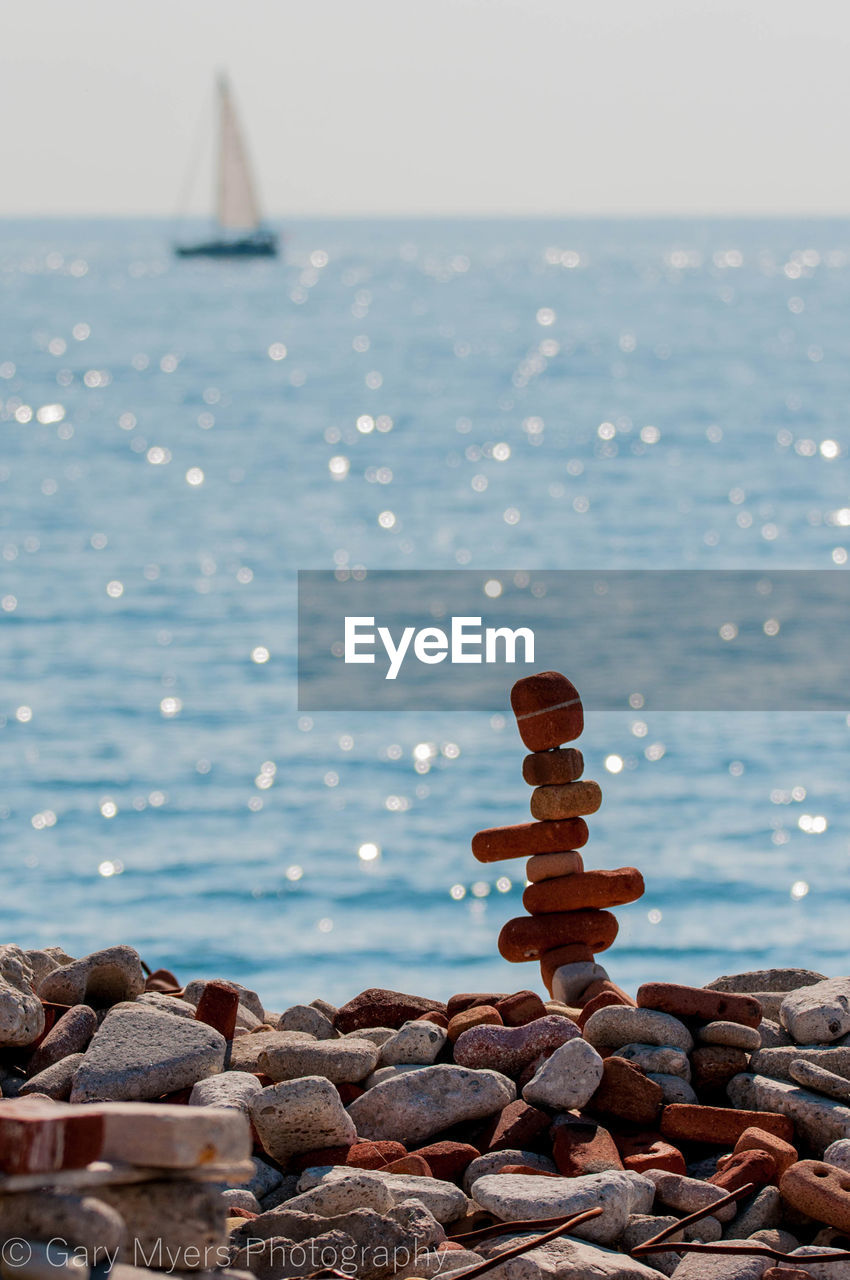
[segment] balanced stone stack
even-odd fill
[[[531,799],[532,822],[481,831],[472,838],[472,854],[482,863],[527,856],[526,876],[529,882],[522,899],[529,915],[507,921],[499,937],[499,951],[509,962],[540,960],[542,979],[553,998],[571,1006],[613,988],[604,969],[593,961],[596,954],[610,947],[619,931],[616,918],[608,908],[636,901],[644,892],[644,880],[636,867],[585,871],[581,852],[589,837],[585,817],[597,811],[603,798],[598,782],[581,779],[584,763],[580,750],[562,745],[580,737],[584,723],[582,703],[575,686],[559,672],[543,672],[519,680],[512,689],[511,701],[522,740],[530,750],[523,764],[523,777],[534,789]]]

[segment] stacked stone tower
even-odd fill
[[[618,933],[618,921],[608,908],[634,901],[645,892],[642,875],[635,867],[586,871],[581,853],[589,834],[585,818],[598,810],[603,795],[597,782],[582,779],[583,755],[577,748],[564,746],[580,737],[584,723],[581,699],[574,685],[562,674],[549,671],[522,678],[512,688],[511,701],[521,738],[530,751],[523,763],[523,777],[534,789],[531,798],[532,822],[481,831],[472,838],[472,852],[479,861],[486,863],[521,857],[528,858],[523,905],[529,914],[508,921],[500,932],[498,947],[504,959],[514,962],[539,960],[544,983],[554,998],[570,1000],[570,966],[578,965],[583,976],[596,954],[610,947]],[[607,976],[600,967],[599,978]]]

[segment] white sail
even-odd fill
[[[217,216],[219,224],[225,229],[247,231],[253,230],[260,224],[260,214],[247,153],[227,80],[222,75],[218,82],[219,110],[219,140],[217,190]]]

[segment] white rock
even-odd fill
[[[580,997],[589,985],[596,981],[608,980],[609,976],[603,966],[590,961],[581,961],[562,966],[555,971],[552,981],[552,999],[572,1007],[576,1006]]]
[[[276,1028],[283,1031],[300,1031],[308,1033],[321,1041],[339,1038],[339,1032],[335,1029],[331,1020],[323,1012],[311,1005],[295,1005],[285,1010],[276,1020]]]
[[[821,1158],[825,1162],[846,1171],[850,1172],[850,1138],[835,1140],[825,1150]]]
[[[840,1139],[850,1138],[850,1108],[787,1082],[747,1073],[742,1073],[732,1079],[727,1087],[727,1093],[733,1106],[745,1109],[771,1111],[786,1115],[793,1120],[798,1134],[817,1156],[832,1143]]]
[[[654,1183],[656,1190],[656,1202],[686,1215],[709,1207],[719,1200],[723,1199],[727,1192],[713,1184],[681,1174],[658,1169],[650,1169],[645,1172],[644,1176]],[[731,1203],[712,1214],[721,1222],[732,1221],[736,1212],[736,1205]]]
[[[221,1193],[226,1209],[241,1208],[256,1214],[260,1214],[262,1210],[259,1202],[254,1194],[243,1188],[226,1188]]]
[[[259,1069],[275,1081],[295,1080],[307,1076],[321,1076],[335,1083],[356,1083],[373,1071],[378,1059],[378,1048],[367,1040],[355,1038],[339,1038],[332,1040],[316,1041],[300,1044],[272,1045],[259,1054]]]
[[[779,1013],[780,1022],[798,1044],[830,1043],[850,1031],[850,977],[836,977],[791,991],[783,998]]]
[[[379,1048],[396,1033],[395,1029],[382,1027],[367,1027],[344,1033],[344,1038],[355,1037],[369,1040]]]
[[[806,1245],[793,1250],[792,1255],[795,1259],[799,1259],[800,1269],[804,1271],[814,1280],[850,1280],[850,1261],[826,1262],[817,1262],[818,1255],[829,1252],[833,1252],[835,1248],[844,1246],[821,1247],[813,1245]],[[789,1263],[784,1265],[791,1266],[795,1263]]]
[[[92,1105],[92,1111],[103,1117],[103,1141],[100,1158],[142,1167],[168,1169],[193,1169],[200,1165],[240,1163],[249,1159],[252,1148],[250,1125],[245,1114],[231,1108],[209,1107],[200,1108],[166,1104],[117,1102]]]
[[[732,1022],[720,1020],[702,1026],[697,1033],[697,1040],[704,1044],[716,1045],[739,1048],[747,1052],[753,1052],[762,1047],[762,1036],[759,1029]]]
[[[697,1095],[689,1082],[679,1076],[654,1072],[647,1072],[647,1077],[659,1085],[662,1090],[664,1104],[676,1103],[681,1104],[693,1104],[698,1103]]]
[[[264,1088],[251,1105],[251,1116],[263,1147],[273,1159],[284,1165],[295,1153],[332,1146],[351,1145],[356,1140],[357,1132],[354,1122],[344,1109],[338,1092],[332,1083],[323,1077],[310,1076],[283,1082]]]
[[[434,1063],[447,1038],[447,1030],[433,1023],[425,1021],[410,1021],[404,1025],[383,1043],[381,1047],[379,1061],[381,1066],[391,1065],[416,1064],[429,1065]]]
[[[631,1043],[617,1049],[616,1055],[639,1066],[646,1073],[662,1074],[678,1076],[690,1083],[691,1076],[690,1063],[686,1053],[679,1049],[651,1044]]]
[[[32,986],[34,975],[33,970],[21,948],[12,944],[0,946],[0,1047],[21,1047],[31,1044],[40,1037],[44,1030],[45,1023],[43,1007]]]
[[[584,1038],[595,1047],[617,1049],[626,1044],[636,1043],[674,1047],[688,1054],[693,1047],[693,1040],[690,1033],[680,1020],[666,1013],[649,1009],[614,1005],[600,1008],[590,1016],[584,1027]]]
[[[448,1064],[415,1069],[376,1085],[350,1104],[348,1113],[361,1139],[389,1139],[406,1143],[423,1142],[434,1134],[461,1122],[487,1117],[502,1109],[517,1098],[514,1082],[495,1071],[470,1069]]]
[[[544,1061],[530,1081],[523,1088],[522,1095],[525,1101],[532,1105],[557,1110],[581,1109],[586,1105],[598,1087],[603,1075],[603,1060],[593,1047],[581,1038],[576,1038],[561,1045]]]
[[[602,1207],[603,1214],[577,1227],[574,1234],[582,1238],[605,1244],[619,1239],[631,1214],[650,1212],[655,1192],[654,1185],[642,1175],[629,1171],[609,1170],[601,1173],[570,1178],[536,1177],[532,1175],[497,1174],[479,1178],[474,1185],[474,1202],[505,1222],[578,1213],[591,1208]]]
[[[286,1209],[326,1217],[343,1214],[359,1208],[373,1210],[379,1214],[386,1214],[395,1203],[393,1195],[385,1180],[377,1176],[374,1171],[353,1171],[340,1166],[331,1166],[340,1169],[342,1176],[316,1181],[312,1185],[302,1190],[303,1175],[298,1184],[300,1193],[286,1202]]]
[[[299,1032],[282,1032],[271,1030],[238,1036],[228,1045],[227,1065],[230,1070],[253,1072],[259,1071],[259,1057],[269,1047],[294,1043],[314,1043],[314,1038],[307,1033]]]
[[[370,1175],[380,1179],[391,1193],[394,1203],[399,1206],[412,1199],[420,1201],[437,1222],[445,1224],[463,1217],[470,1207],[469,1201],[464,1193],[454,1184],[440,1179],[382,1172],[384,1171],[369,1171]],[[341,1166],[326,1166],[305,1170],[298,1182],[298,1190],[305,1191],[317,1186],[343,1180],[350,1175],[351,1171]],[[289,1201],[287,1208],[293,1203]]]
[[[408,1073],[421,1070],[429,1064],[401,1064],[395,1065],[381,1066],[369,1074],[364,1080],[360,1082],[362,1087],[368,1090],[388,1080],[393,1080]]]
[[[120,945],[97,951],[70,964],[56,969],[46,975],[39,984],[38,993],[42,1000],[71,1005],[83,1003],[97,1007],[111,1006],[123,1001],[132,1001],[145,990],[145,978],[139,955],[132,947]]]
[[[472,1195],[472,1190],[476,1181],[481,1177],[496,1173],[507,1164],[525,1165],[542,1173],[557,1173],[557,1167],[550,1157],[533,1152],[516,1149],[502,1149],[502,1150],[486,1153],[472,1161],[465,1171],[462,1182],[463,1189],[468,1195]]]
[[[247,1072],[227,1071],[197,1082],[193,1087],[189,1100],[189,1106],[234,1108],[247,1113],[255,1096],[261,1092],[262,1086],[256,1076]]]
[[[696,1253],[685,1256],[673,1274],[673,1280],[760,1280],[765,1270],[774,1264],[769,1257],[708,1255]],[[729,1249],[736,1247],[736,1242],[728,1241]]]
[[[205,1270],[220,1260],[227,1242],[225,1206],[218,1187],[215,1183],[154,1181],[136,1185],[97,1185],[97,1199],[115,1208],[124,1221],[122,1255],[131,1258],[162,1258],[164,1267],[170,1267],[172,1271]]]

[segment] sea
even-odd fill
[[[298,569],[483,569],[531,575],[550,569],[730,568],[847,570],[850,551],[850,224],[827,220],[298,221],[287,224],[277,260],[178,260],[165,221],[2,221],[0,229],[0,938],[29,948],[60,944],[75,957],[121,941],[180,978],[230,977],[258,991],[269,1009],[321,996],[338,1003],[373,984],[445,997],[458,990],[541,989],[536,965],[509,966],[496,951],[501,924],[522,912],[523,863],[476,864],[469,841],[479,828],[528,820],[529,792],[507,694],[491,711],[299,712],[296,685],[296,576]],[[604,797],[584,852],[587,867],[639,866],[646,896],[617,911],[621,931],[604,964],[626,988],[652,978],[702,984],[723,973],[785,964],[850,973],[850,689],[836,687],[833,711],[588,711],[581,748]]]

